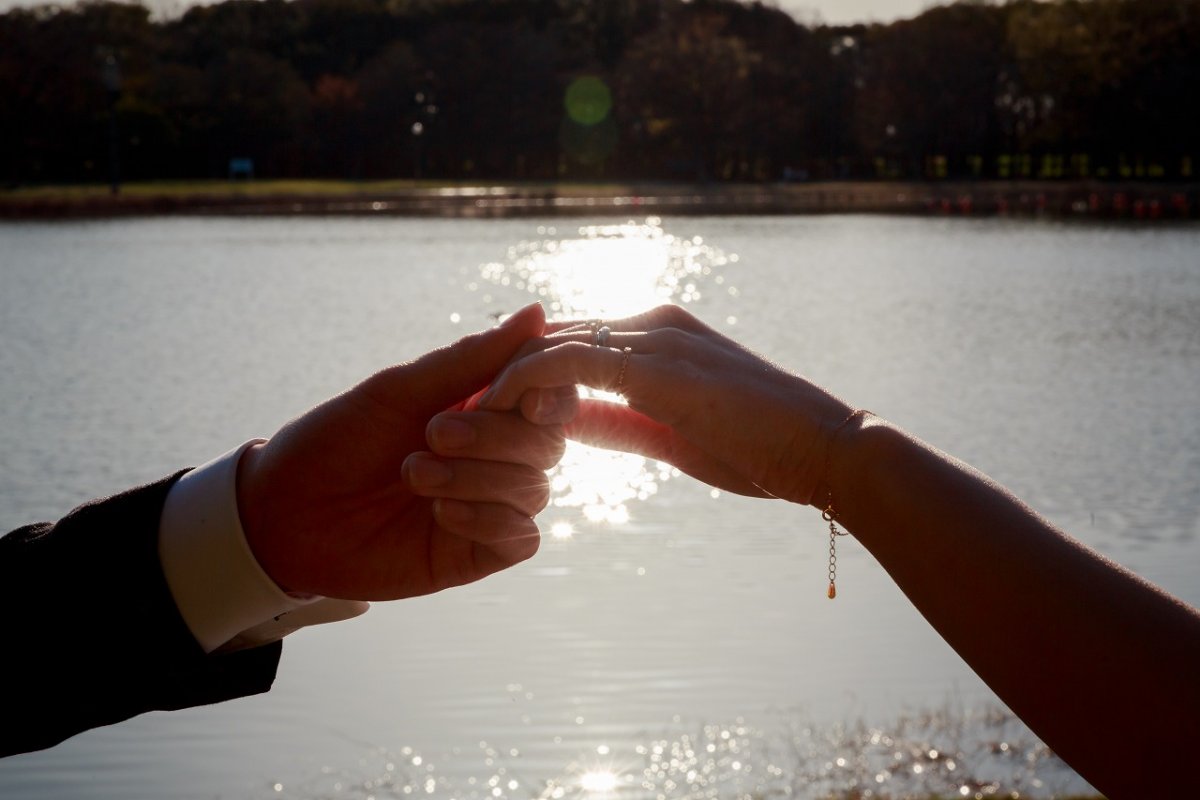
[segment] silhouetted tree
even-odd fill
[[[175,20],[153,20],[142,6],[108,2],[11,10],[0,15],[0,182],[99,181],[107,177],[109,120],[115,118],[122,169],[133,178],[224,177],[231,157],[252,157],[259,176],[423,177],[492,180],[608,177],[770,181],[782,177],[1098,175],[1104,177],[1188,177],[1200,136],[1200,115],[1191,113],[1200,79],[1200,0],[962,0],[889,25],[807,26],[768,4],[715,0],[226,0],[189,9]],[[611,104],[599,119],[581,122],[566,114],[564,93],[579,78],[610,93]],[[111,56],[120,67],[120,90],[108,92],[100,67]]]

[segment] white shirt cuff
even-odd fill
[[[242,454],[250,447],[265,440],[253,440],[182,476],[168,493],[160,521],[158,548],[163,572],[182,619],[207,654],[229,643],[228,649],[272,642],[300,626],[356,616],[366,610],[368,604],[331,600],[313,596],[297,597],[283,592],[264,571],[254,557],[241,526],[237,503],[237,469]],[[318,602],[323,607],[284,622],[281,616]]]

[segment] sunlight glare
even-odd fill
[[[594,770],[584,773],[580,778],[580,787],[585,791],[592,793],[605,793],[613,791],[617,785],[617,777],[613,772],[606,770]]]
[[[718,271],[738,261],[736,254],[728,255],[697,237],[678,237],[666,232],[657,216],[641,222],[586,226],[556,236],[555,228],[538,228],[546,238],[527,240],[510,247],[505,262],[483,264],[479,270],[483,281],[468,283],[468,291],[478,291],[484,282],[505,290],[523,291],[539,296],[551,320],[614,319],[629,316],[666,303],[689,304],[701,300],[710,286],[736,298],[736,290]],[[549,472],[553,505],[560,508],[577,508],[585,520],[594,524],[623,525],[631,519],[630,504],[656,494],[659,484],[680,473],[667,464],[650,461],[643,456],[614,452],[569,442],[560,464]],[[577,532],[568,522],[555,523],[550,532],[557,539],[569,538]],[[581,388],[580,395],[622,403],[620,396]],[[492,302],[492,295],[486,294],[483,301]]]
[[[505,262],[484,264],[481,268],[482,278],[495,285],[514,287],[544,298],[552,319],[621,318],[666,303],[688,304],[702,299],[704,286],[716,277],[716,283],[725,284],[716,271],[738,260],[703,241],[702,237],[677,237],[664,231],[658,218],[649,217],[643,222],[578,227],[576,237],[527,240],[510,248]]]

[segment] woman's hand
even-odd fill
[[[636,452],[671,463],[685,472],[712,485],[740,494],[777,497],[800,503],[819,502],[817,492],[830,435],[852,410],[849,406],[813,384],[770,363],[675,306],[663,306],[641,315],[603,323],[611,329],[604,346],[596,346],[597,333],[587,325],[570,326],[529,343],[480,400],[481,409],[510,410],[518,407],[533,421],[564,418],[563,408],[540,415],[530,391],[580,383],[595,389],[620,391],[629,407],[600,401],[583,401],[567,431],[570,437],[599,446]]]

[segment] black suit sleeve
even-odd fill
[[[156,545],[162,505],[177,476],[79,507],[59,522],[25,526],[0,540],[0,756],[49,747],[81,731],[118,722],[151,710],[167,710],[212,703],[267,691],[273,681],[281,649],[280,643],[224,655],[205,655],[177,611],[161,569]]]

